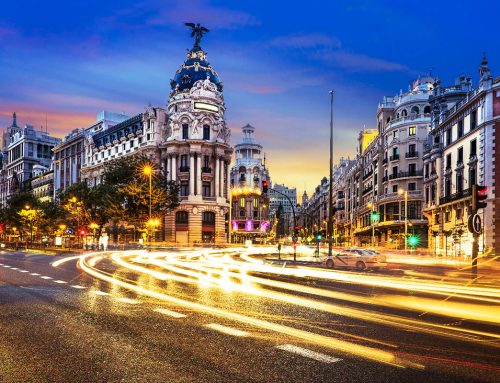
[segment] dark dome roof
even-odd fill
[[[197,80],[204,80],[208,77],[210,81],[216,85],[219,91],[222,91],[222,82],[219,78],[217,72],[211,67],[206,58],[206,54],[200,47],[195,47],[187,53],[187,58],[177,71],[173,79],[170,83],[172,90],[175,90],[177,86],[179,91],[189,90]]]

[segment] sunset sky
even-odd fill
[[[73,129],[90,125],[99,111],[108,110],[134,115],[143,111],[146,104],[165,105],[169,90],[169,81],[185,58],[185,51],[193,45],[184,22],[200,22],[210,30],[200,44],[223,81],[228,123],[232,130],[232,144],[239,143],[241,126],[249,123],[255,127],[258,140],[263,144],[273,181],[297,187],[300,196],[305,186],[310,193],[328,171],[329,89],[336,91],[334,106],[335,157],[355,155],[356,136],[361,127],[374,127],[377,104],[383,96],[406,91],[411,80],[428,74],[430,69],[447,86],[460,74],[471,75],[476,86],[482,53],[486,50],[493,76],[500,76],[500,39],[496,20],[500,7],[495,1],[336,1],[311,1],[304,2],[176,0],[112,1],[29,1],[17,0],[3,3],[0,14],[0,127],[10,125],[12,112],[17,111],[19,124],[44,125],[47,117],[49,133],[62,137]]]

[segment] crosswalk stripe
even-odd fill
[[[54,279],[52,277],[46,276],[42,276],[39,278],[43,279],[48,280]]]
[[[289,344],[284,345],[276,346],[278,349],[296,354],[302,356],[318,361],[325,363],[334,363],[342,360],[343,359],[336,358],[325,354],[319,353],[314,351]]]
[[[174,318],[183,318],[187,316],[184,314],[173,311],[163,308],[159,308],[154,310],[154,311]]]
[[[65,284],[68,282],[61,280],[55,280],[52,282],[56,283],[61,284]]]
[[[226,326],[215,323],[210,323],[205,325],[205,327],[209,328],[222,333],[229,335],[241,337],[250,335],[248,334],[250,333],[240,330]]]
[[[72,288],[79,289],[86,289],[86,288],[85,286],[77,285],[71,285]]]
[[[120,297],[122,298],[118,298],[117,300],[123,303],[129,304],[133,304],[135,305],[140,304],[143,302],[136,300],[124,297]]]

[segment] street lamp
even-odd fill
[[[408,195],[408,191],[403,189],[399,189],[397,194],[404,195],[405,207],[405,232],[404,245],[405,253],[407,250],[407,244],[408,224],[407,215]]]
[[[331,258],[332,256],[332,249],[333,243],[332,239],[333,219],[333,190],[332,186],[333,182],[333,100],[334,90],[329,90],[330,98],[330,145],[329,177],[329,201],[328,208],[329,206],[328,223],[328,231],[327,235],[328,239],[328,257]]]
[[[149,221],[147,222],[151,223],[152,217],[152,177],[153,169],[151,165],[148,164],[143,167],[143,173],[147,176],[149,177]],[[149,241],[151,241],[151,225],[147,225],[149,226]]]

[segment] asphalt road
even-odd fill
[[[500,382],[500,342],[480,333],[498,334],[499,323],[449,318],[441,315],[375,304],[368,310],[369,302],[315,296],[310,306],[294,303],[294,297],[308,299],[308,294],[300,291],[290,293],[282,300],[272,295],[286,292],[283,288],[270,286],[267,295],[251,294],[251,288],[238,290],[201,283],[192,283],[168,279],[164,280],[118,265],[107,256],[97,261],[100,273],[152,292],[148,294],[85,274],[74,260],[54,268],[50,263],[59,258],[33,254],[3,252],[0,256],[0,382],[278,382]],[[427,296],[423,293],[394,291],[390,286],[373,286],[354,283],[251,273],[257,277],[349,294],[369,299],[374,297]],[[473,336],[462,333],[453,337],[445,331],[458,327],[473,331]],[[392,326],[383,314],[408,321],[406,326]],[[419,320],[441,325],[433,331],[419,329]],[[395,356],[391,362],[376,360],[378,352]],[[372,316],[360,317],[357,310]],[[323,304],[333,305],[323,309],[317,309]],[[160,271],[159,267],[149,267],[154,271]]]

